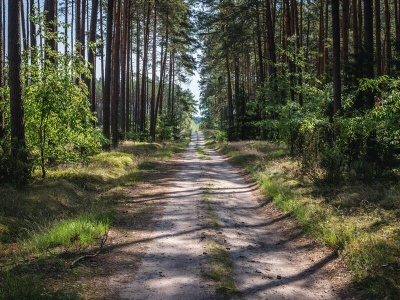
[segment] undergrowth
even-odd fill
[[[82,293],[89,293],[80,287],[80,267],[69,269],[70,263],[83,254],[99,249],[102,240],[112,225],[115,204],[125,199],[124,186],[131,186],[141,180],[141,173],[155,169],[158,161],[166,159],[188,145],[187,138],[179,143],[152,143],[124,142],[117,149],[90,157],[85,164],[60,165],[48,171],[47,178],[41,180],[39,172],[34,173],[34,182],[24,190],[18,190],[10,186],[0,186],[0,299],[83,299]]]
[[[340,184],[328,184],[315,181],[304,175],[302,167],[298,161],[291,159],[284,147],[266,142],[256,141],[225,143],[216,143],[208,140],[207,145],[215,147],[230,157],[232,162],[246,169],[257,181],[261,189],[270,200],[284,211],[295,217],[306,233],[323,243],[335,249],[347,262],[356,284],[360,289],[365,299],[400,299],[400,227],[399,223],[400,209],[400,187],[397,181],[376,181],[368,185],[358,182],[347,182]]]

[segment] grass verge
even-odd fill
[[[93,276],[83,264],[71,270],[69,264],[81,255],[98,249],[103,237],[112,225],[115,205],[126,198],[124,191],[124,186],[131,186],[140,181],[143,172],[150,172],[157,167],[158,161],[166,159],[188,145],[188,139],[178,143],[144,143],[124,142],[115,151],[104,152],[90,158],[86,164],[63,165],[48,171],[48,177],[42,180],[38,174],[32,184],[24,190],[17,190],[9,186],[0,186],[0,299],[84,299],[91,291],[81,285],[82,276]]]
[[[206,145],[215,147],[220,151],[230,157],[232,162],[240,166],[250,173],[256,179],[265,196],[284,211],[289,213],[296,218],[307,234],[337,250],[340,255],[346,260],[351,271],[355,282],[362,292],[364,299],[400,299],[400,186],[398,181],[386,182],[382,181],[367,185],[357,182],[348,182],[341,185],[325,185],[303,176],[299,163],[288,156],[284,147],[266,142],[254,141],[226,143],[217,143],[209,139]]]

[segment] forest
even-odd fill
[[[300,156],[308,173],[323,170],[325,179],[332,181],[345,178],[352,174],[370,180],[392,171],[398,164],[399,146],[398,81],[400,46],[400,4],[396,1],[180,1],[175,2],[83,1],[27,1],[8,6],[9,13],[2,7],[1,49],[2,63],[0,83],[2,87],[1,116],[1,179],[26,181],[33,169],[40,168],[44,177],[48,165],[79,159],[99,150],[117,146],[119,141],[129,138],[149,139],[178,137],[180,132],[188,125],[195,106],[193,94],[181,87],[196,68],[195,52],[200,48],[199,71],[201,75],[201,109],[204,115],[203,128],[218,129],[228,141],[252,139],[272,140],[287,143],[293,156]],[[4,18],[13,14],[8,27]]]
[[[189,13],[189,4],[184,1],[142,1],[31,1],[1,1],[1,34],[0,43],[2,62],[1,71],[0,138],[1,144],[0,181],[9,181],[19,185],[26,184],[33,171],[40,168],[43,178],[49,166],[79,160],[105,149],[116,147],[119,141],[127,139],[149,140],[178,138],[182,130],[189,128],[195,103],[192,93],[182,86],[196,65],[191,55],[194,46],[191,36],[193,26]]]
[[[204,127],[221,129],[224,134],[221,138],[229,140],[264,139],[287,143],[292,155],[301,157],[306,171],[333,182],[355,175],[366,180],[372,180],[398,167],[399,143],[399,100],[398,83],[400,46],[399,19],[399,1],[285,1],[268,0],[263,1],[224,1],[208,6],[199,16],[204,55],[202,59],[201,78],[202,93],[201,106],[205,114]],[[322,170],[324,174],[314,174]]]
[[[35,234],[49,231],[63,219],[62,228],[70,221],[97,224],[89,243],[111,227],[115,203],[124,198],[122,190],[131,182],[138,182],[158,168],[166,160],[189,145],[189,135],[197,133],[196,151],[206,162],[207,152],[199,146],[198,129],[204,131],[209,147],[215,147],[252,175],[268,198],[299,222],[305,232],[331,248],[346,261],[360,290],[365,290],[366,299],[397,299],[400,294],[399,266],[400,232],[399,224],[400,118],[400,0],[58,0],[0,0],[0,208],[0,251],[12,256],[14,246],[22,242],[21,255],[40,257],[54,248],[70,254],[76,232],[72,231],[64,242],[42,242]],[[21,272],[16,258],[9,268],[0,268],[0,274],[11,274],[10,287]],[[188,84],[195,74],[199,74],[200,99],[196,99]],[[2,287],[7,285],[0,279],[0,299],[9,297]],[[44,264],[50,268],[54,262],[46,258]]]

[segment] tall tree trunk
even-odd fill
[[[228,141],[232,141],[234,137],[233,134],[234,125],[233,106],[233,97],[232,92],[231,75],[229,59],[229,56],[227,52],[226,55],[226,60],[225,62],[227,75],[226,73],[227,82],[227,86],[228,106],[228,127],[229,125],[228,132]]]
[[[153,140],[155,139],[156,129],[155,131],[156,122],[155,118],[156,114],[155,112],[156,108],[156,74],[157,52],[157,5],[158,4],[154,3],[154,11],[153,30],[153,34],[152,57],[152,86],[151,91],[150,114],[150,134]]]
[[[113,94],[111,102],[111,106],[112,112],[111,117],[112,139],[112,143],[113,147],[117,147],[119,138],[118,135],[118,128],[119,130],[118,121],[119,103],[120,81],[120,53],[121,31],[121,0],[116,0],[115,9],[115,31],[113,53],[113,60],[112,64],[113,68]]]
[[[324,33],[325,35],[324,20],[324,0],[320,0],[319,15],[319,28],[318,49],[318,64],[317,73],[320,77],[323,73],[325,68],[324,65],[324,58],[325,40]]]
[[[262,30],[260,22],[260,11],[258,1],[256,2],[256,6],[257,20],[256,18],[257,26],[256,30],[257,34],[257,45],[259,64],[259,76],[260,82],[263,86],[265,80],[264,71],[264,66],[262,48],[262,43],[261,30]]]
[[[88,63],[92,66],[91,71],[91,78],[89,86],[90,88],[90,96],[91,110],[94,114],[96,111],[96,48],[88,47]],[[89,41],[94,45],[96,41],[97,24],[97,20],[98,4],[99,4],[98,0],[92,0],[92,8],[91,17],[90,32]]]
[[[26,180],[29,174],[27,166],[27,157],[25,137],[24,111],[22,93],[21,53],[21,36],[20,32],[21,24],[20,12],[21,8],[21,0],[8,0],[8,51],[9,73],[10,103],[11,143],[11,149],[12,161],[11,176],[13,180],[23,184]]]
[[[365,57],[364,58],[365,70],[367,78],[374,78],[374,63],[373,65],[374,57],[374,53],[373,30],[373,11],[372,0],[364,0],[364,19],[365,17],[364,24],[364,53]],[[372,93],[368,93],[367,98],[367,107],[372,108],[374,105],[374,97]]]
[[[81,0],[75,0],[75,10],[76,14],[75,15],[75,39],[78,43],[76,43],[76,48],[75,50],[79,53],[81,53],[81,48],[82,50],[83,45],[78,45],[80,44],[81,40],[81,16],[82,18],[81,9],[82,5]]]
[[[146,112],[147,104],[146,106],[147,94],[147,74],[148,54],[149,34],[151,6],[149,1],[147,5],[147,15],[145,19],[144,32],[144,39],[143,56],[142,79],[141,91],[140,118],[140,131],[145,133],[146,125]]]
[[[111,66],[112,44],[113,22],[113,14],[114,0],[108,0],[107,23],[106,51],[105,77],[105,81],[103,93],[103,133],[106,138],[110,140],[110,111],[111,81]],[[109,149],[109,144],[105,145],[105,149]]]
[[[57,41],[56,37],[57,27],[57,0],[45,0],[44,9],[47,13],[45,17],[46,25],[48,29],[51,34],[48,38],[47,36],[45,43],[49,46],[51,50],[56,51],[57,51]],[[46,53],[46,59],[50,59],[50,60],[54,61],[54,56],[52,55],[48,55],[47,50]]]
[[[390,9],[389,0],[385,0],[385,31],[386,53],[385,74],[389,75],[390,77],[391,73],[391,62],[392,58],[391,47],[391,32],[390,13]]]
[[[359,53],[360,47],[359,34],[358,21],[357,4],[357,0],[352,0],[352,16],[353,24],[352,23],[353,30],[353,54],[356,55]]]
[[[0,5],[0,88],[3,88],[5,85],[4,63],[3,56],[4,58],[4,44],[5,46],[3,31],[3,13],[4,15],[3,8],[3,4],[1,0]],[[4,115],[4,112],[0,111],[0,140],[1,140],[5,137],[6,131],[6,127]],[[2,91],[0,94],[0,102],[4,100],[4,94]]]
[[[126,114],[125,123],[125,127],[127,132],[131,131],[130,130],[130,123],[131,125],[130,118],[131,114],[130,113],[130,106],[131,100],[130,102],[131,97],[130,95],[131,87],[131,69],[132,53],[131,49],[132,43],[132,27],[131,29],[132,20],[131,22],[132,17],[132,13],[131,6],[132,4],[130,0],[128,0],[128,9],[126,10],[127,18],[126,22],[127,26],[127,47],[126,70],[126,78],[125,101],[125,116]]]
[[[104,91],[105,78],[103,77],[105,76],[104,69],[104,43],[102,43],[101,48],[101,75],[102,91]],[[104,37],[103,20],[103,1],[100,1],[100,37],[102,41],[104,41]]]
[[[394,0],[394,15],[395,33],[396,43],[399,43],[400,37],[400,26],[399,13],[399,9],[398,0]]]
[[[68,52],[68,28],[66,25],[64,31],[65,38],[64,49],[64,53],[67,54]],[[65,12],[64,21],[65,25],[68,24],[69,5],[69,0],[65,0]]]
[[[382,73],[382,52],[381,31],[381,11],[380,0],[375,0],[375,16],[376,20],[375,31],[375,38],[376,58],[376,75],[381,77]]]
[[[336,114],[341,108],[341,77],[340,73],[341,71],[340,48],[340,15],[339,11],[340,7],[339,0],[332,0],[332,26],[333,48],[333,103],[334,101],[333,113]]]
[[[265,0],[266,14],[267,37],[269,49],[269,55],[270,61],[269,65],[270,81],[275,83],[274,84],[274,90],[277,91],[276,77],[277,73],[276,64],[277,60],[276,55],[275,34],[275,33],[272,21],[273,20],[272,15],[270,0]]]
[[[21,3],[21,11],[20,9],[21,17],[21,21],[22,33],[23,49],[21,50],[26,50],[28,47],[27,33],[27,29],[25,25],[26,24],[25,19],[24,1],[22,0]],[[27,4],[28,6],[28,3]]]
[[[171,96],[172,88],[172,67],[173,62],[172,55],[172,51],[170,51],[169,54],[169,72],[168,77],[169,75],[168,88],[168,94],[167,111],[167,115],[169,114],[170,116],[171,112],[171,106],[172,94]]]
[[[164,83],[165,81],[166,65],[168,50],[167,52],[168,47],[169,33],[168,26],[166,29],[165,42],[165,46],[164,48],[162,44],[161,46],[161,62],[160,75],[160,79],[159,86],[157,94],[157,100],[155,112],[155,122],[156,122],[155,126],[156,128],[158,114],[162,114],[163,105]],[[166,19],[168,24],[168,13]]]
[[[136,17],[136,96],[135,103],[136,101],[135,110],[135,118],[136,130],[141,127],[140,126],[140,122],[141,124],[140,117],[140,85],[140,62],[141,42],[140,44],[141,39],[140,34],[141,30],[140,13],[140,6],[141,5],[137,4]]]
[[[36,25],[32,19],[32,16],[34,16],[36,12],[35,11],[35,4],[34,0],[30,0],[30,33],[31,37],[30,40],[30,45],[31,47],[35,47],[37,46],[36,39]]]
[[[75,51],[74,50],[74,40],[76,37],[74,35],[74,29],[75,15],[75,10],[74,1],[77,1],[75,0],[71,0],[71,19],[70,38],[70,42],[71,52]]]
[[[122,25],[123,31],[122,43],[121,56],[121,93],[120,100],[121,98],[120,109],[121,109],[120,116],[121,121],[120,124],[123,138],[126,139],[126,118],[127,120],[126,111],[126,102],[127,100],[126,95],[127,79],[128,77],[126,73],[127,65],[127,53],[128,41],[130,13],[129,10],[129,1],[125,0],[124,4],[123,21],[123,27]]]
[[[175,132],[176,125],[175,114],[175,50],[173,50],[172,53],[172,89],[171,94],[172,92],[171,105],[171,117],[173,129],[174,134]]]
[[[349,0],[343,0],[342,3],[342,39],[343,37],[342,53],[343,63],[345,67],[346,70],[349,62],[349,16],[350,18],[349,11]]]
[[[80,28],[80,35],[79,35],[81,47],[80,52],[83,58],[84,57],[85,57],[84,49],[86,45],[85,43],[86,29],[85,31],[86,25],[85,27],[86,21],[86,13],[87,15],[86,9],[87,5],[86,4],[87,0],[80,0],[82,5],[81,12],[81,16],[80,23],[81,21]]]

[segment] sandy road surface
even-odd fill
[[[209,154],[201,159],[194,147],[204,147],[204,137],[201,132],[192,134],[192,141],[189,148],[180,158],[179,169],[166,183],[166,192],[160,194],[149,191],[153,200],[162,199],[165,204],[164,211],[157,216],[157,224],[152,232],[140,241],[146,249],[140,263],[134,265],[130,271],[128,264],[122,273],[113,276],[110,282],[112,294],[117,294],[119,299],[214,299],[222,296],[216,294],[214,284],[203,273],[209,263],[208,253],[205,252],[204,233],[213,234],[205,225],[203,218],[204,202],[203,195],[206,188],[219,223],[225,249],[230,253],[234,268],[234,281],[242,299],[352,299],[348,289],[349,278],[341,263],[334,254],[303,237],[300,229],[285,215],[281,213],[268,203],[258,201],[255,183],[246,183],[238,171],[233,167],[219,154],[212,150],[205,150]]]

